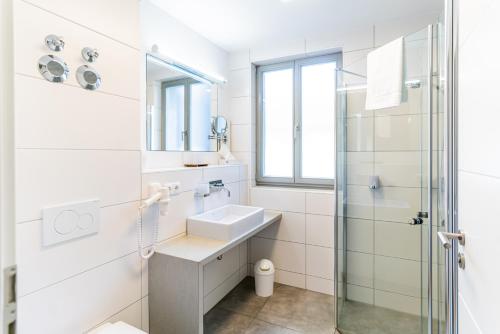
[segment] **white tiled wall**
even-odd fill
[[[324,293],[333,294],[333,273],[334,263],[333,234],[334,196],[332,191],[323,191],[253,187],[251,191],[251,205],[263,207],[267,210],[276,210],[284,213],[281,222],[273,225],[263,231],[251,240],[250,247],[250,262],[254,263],[260,259],[267,258],[274,262],[277,269],[275,281],[286,284]]]
[[[460,247],[460,251],[464,253],[466,264],[465,270],[459,270],[459,329],[461,333],[482,334],[498,332],[497,310],[500,309],[500,291],[498,287],[499,268],[496,264],[500,253],[496,236],[500,233],[498,200],[500,196],[500,158],[498,144],[500,137],[498,129],[500,122],[498,103],[498,93],[495,82],[500,73],[500,68],[494,56],[500,51],[499,45],[495,41],[495,37],[500,28],[500,2],[485,0],[483,1],[459,1],[459,38],[458,109],[459,127],[458,136],[459,152],[458,199],[459,215],[458,220],[459,226],[467,235],[465,247]]]
[[[232,166],[167,170],[164,166],[182,166],[182,159],[160,152],[149,160],[155,168],[164,168],[153,173],[142,173],[143,165],[141,118],[141,55],[139,13],[139,0],[74,2],[37,0],[14,0],[15,114],[15,191],[16,249],[18,269],[18,333],[82,333],[106,321],[122,320],[137,327],[148,328],[147,285],[147,268],[137,255],[136,224],[137,210],[140,200],[146,196],[148,182],[180,181],[181,193],[172,198],[168,214],[160,217],[159,239],[162,241],[185,232],[187,216],[227,203],[248,203],[248,172],[246,166]],[[43,207],[99,197],[101,223],[99,233],[49,247],[41,246],[41,215]],[[173,31],[183,32],[183,38],[195,42],[189,43],[170,34],[150,35],[147,41],[170,46],[162,49],[168,56],[170,51],[180,59],[186,55],[177,52],[189,44],[191,52],[204,61],[204,69],[215,74],[223,74],[227,67],[227,55],[223,51],[161,12],[154,11],[154,19],[147,21],[150,25],[160,20]],[[70,78],[63,84],[52,84],[41,78],[36,68],[36,62],[41,55],[52,53],[42,44],[47,34],[63,35],[66,43],[65,50],[57,54],[70,65]],[[80,53],[83,46],[95,47],[101,55],[93,66],[102,74],[103,84],[99,90],[92,92],[80,88],[73,74],[77,67],[83,64]],[[198,183],[221,178],[232,192],[229,199],[223,193],[201,200],[194,198],[194,189]],[[157,218],[154,209],[144,213],[145,244],[151,243],[151,222]],[[246,244],[239,248],[240,258],[247,259]],[[207,155],[207,162],[216,163],[215,153]],[[243,265],[241,275],[246,275],[247,266]]]
[[[18,333],[55,333],[84,332],[111,317],[120,314],[132,324],[141,325],[140,301],[141,297],[141,263],[135,251],[136,247],[134,226],[137,206],[141,197],[141,174],[139,84],[139,65],[140,54],[138,40],[139,22],[138,1],[87,2],[85,6],[61,1],[34,0],[30,1],[14,0],[15,106],[15,137],[16,249],[18,268]],[[101,228],[98,234],[49,247],[43,247],[41,243],[41,211],[42,207],[99,197],[101,205]],[[44,37],[49,34],[63,35],[66,43],[66,49],[58,54],[68,63],[71,73],[67,82],[60,84],[50,83],[41,78],[35,65],[42,55],[52,53],[43,45]],[[95,66],[104,79],[100,90],[92,92],[80,88],[73,74],[77,67],[83,64],[80,53],[85,45],[99,49],[100,57]],[[108,20],[112,12],[113,24]]]

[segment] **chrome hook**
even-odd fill
[[[52,34],[45,37],[45,43],[50,50],[58,52],[63,50],[65,45],[65,43],[62,37]]]
[[[81,53],[84,60],[90,63],[92,63],[96,61],[99,56],[99,54],[96,49],[90,48],[91,47],[87,47],[83,48]]]

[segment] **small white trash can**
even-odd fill
[[[275,269],[273,264],[270,260],[262,259],[255,264],[254,268],[255,286],[257,295],[263,297],[270,297],[273,293],[274,281]]]

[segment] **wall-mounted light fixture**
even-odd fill
[[[93,68],[87,65],[82,65],[77,69],[76,76],[78,83],[84,88],[88,90],[95,90],[99,88],[101,84],[101,77],[99,73]]]

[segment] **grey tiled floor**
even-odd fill
[[[334,334],[334,297],[285,285],[276,284],[273,296],[267,298],[259,297],[255,294],[253,278],[247,277],[211,310],[205,315],[204,322],[205,334],[295,334],[299,333],[310,334]],[[345,334],[419,334],[423,333],[421,318],[416,316],[370,305],[349,301],[342,306],[339,328]]]
[[[334,298],[331,296],[288,286],[276,284],[273,296],[266,298],[255,296],[253,278],[247,277],[209,312],[205,316],[204,322],[205,334],[234,334],[238,333],[253,334],[295,334],[299,333],[334,334],[333,321],[334,313]]]
[[[421,317],[388,309],[374,306],[357,302],[347,301],[343,307],[339,308],[340,315],[339,320],[339,328],[343,334],[422,334],[423,332]]]

